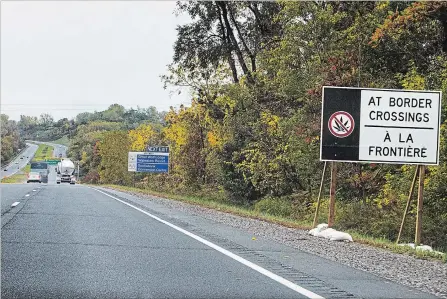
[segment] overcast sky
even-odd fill
[[[170,96],[169,91],[165,90],[159,76],[166,72],[166,65],[171,62],[173,53],[173,44],[176,38],[176,25],[187,22],[187,16],[174,16],[175,1],[135,1],[131,2],[81,1],[8,1],[1,3],[1,112],[7,114],[13,119],[19,119],[20,114],[37,116],[44,112],[51,113],[56,120],[65,117],[71,118],[83,111],[103,110],[113,103],[119,103],[127,108],[136,106],[145,107],[154,106],[161,110],[184,103],[189,103],[189,98],[186,93],[179,96]]]

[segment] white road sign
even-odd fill
[[[438,164],[438,154],[440,119],[440,106],[441,96],[440,92],[416,92],[369,90],[361,90],[361,104],[359,151],[359,160],[407,163]]]

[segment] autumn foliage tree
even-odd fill
[[[99,165],[100,183],[122,184],[129,184],[131,179],[127,167],[128,153],[130,149],[130,142],[128,134],[126,131],[112,131],[104,133],[102,141],[99,144],[99,153],[101,157],[101,161]]]

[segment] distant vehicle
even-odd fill
[[[40,174],[41,173],[37,171],[35,172],[31,172],[28,174],[27,183],[34,182],[42,183],[42,178]]]
[[[74,178],[75,166],[73,162],[70,159],[64,158],[57,165],[57,174],[58,176],[56,181],[58,185],[59,184],[65,182],[67,182],[71,184],[75,184],[77,182]]]
[[[5,168],[4,171],[7,171],[7,168]]]
[[[59,158],[63,157],[62,156],[61,152],[59,155]]]
[[[15,164],[19,164],[16,160]]]
[[[48,163],[44,162],[32,162],[30,168],[30,173],[33,172],[39,172],[41,177],[42,182],[47,183],[48,183],[49,167]]]
[[[23,155],[22,157],[19,158],[22,159],[23,159]]]

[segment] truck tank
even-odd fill
[[[75,166],[73,162],[69,159],[64,158],[59,162],[57,166],[57,172],[59,177],[60,175],[60,182],[66,182],[71,183],[72,181],[72,175],[74,174],[75,170]]]

